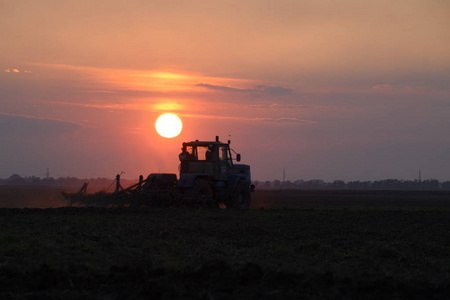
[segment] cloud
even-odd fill
[[[261,85],[256,85],[255,88],[257,90],[268,93],[274,95],[286,95],[292,93],[293,91],[292,89],[280,87],[272,85],[271,86]]]
[[[268,122],[285,123],[298,124],[307,125],[316,124],[317,122],[316,121],[300,119],[295,117],[251,117],[229,116],[207,115],[199,115],[185,114],[184,116],[190,117],[210,119],[230,120],[241,121],[257,121]]]
[[[379,90],[391,90],[393,89],[393,85],[387,84],[379,84],[372,86],[372,89]]]
[[[196,84],[195,86],[207,88],[207,89],[223,91],[228,92],[252,92],[256,90],[251,89],[242,89],[225,86],[214,85],[210,84],[202,83],[198,83],[200,84]]]
[[[156,98],[154,99],[150,99],[130,101],[103,100],[97,99],[90,99],[88,103],[84,102],[77,102],[57,101],[49,102],[49,103],[57,105],[77,107],[110,111],[115,111],[122,110],[120,111],[139,112],[146,111],[151,112],[172,111],[176,111],[183,110],[185,106],[180,99],[180,102],[175,99],[162,99]]]
[[[250,120],[260,121],[271,122],[285,123],[304,124],[316,124],[317,122],[318,121],[306,120],[293,117],[281,117],[279,118],[259,118],[247,119]]]
[[[297,109],[308,108],[308,106],[307,105],[299,104],[285,104],[274,103],[270,104],[259,104],[245,105],[244,108],[247,109],[267,109],[274,110],[293,109]]]
[[[263,110],[274,111],[280,111],[287,110],[291,111],[300,110],[315,110],[319,109],[324,110],[337,110],[348,109],[348,107],[347,106],[317,105],[294,104],[287,104],[274,103],[270,104],[254,104],[244,105],[243,108],[245,109],[256,110],[260,110],[265,111]]]
[[[428,93],[433,91],[431,88],[423,86],[403,85],[380,84],[379,84],[372,86],[373,90],[390,92],[403,93]]]
[[[281,87],[272,85],[268,86],[269,85],[256,85],[255,88],[251,89],[243,89],[226,86],[216,85],[204,83],[200,83],[195,86],[202,87],[213,90],[217,90],[227,92],[253,93],[263,93],[273,95],[287,95],[293,92],[293,90],[288,88]]]
[[[23,137],[30,138],[49,138],[80,128],[80,126],[70,122],[59,120],[37,117],[26,115],[11,114],[5,113],[0,113],[0,136],[4,140],[12,137],[17,138]]]
[[[172,102],[164,102],[162,103],[157,103],[153,105],[153,108],[158,111],[172,111],[179,110],[183,109],[183,107],[180,103]]]
[[[10,68],[6,69],[3,71],[6,73],[20,73],[21,71],[19,69],[13,68],[12,69]],[[23,70],[23,73],[32,73],[32,71],[28,70]]]

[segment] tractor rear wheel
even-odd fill
[[[243,183],[239,183],[236,188],[232,196],[232,199],[227,203],[227,207],[231,208],[242,209],[248,209],[250,205],[250,191],[248,187]]]
[[[193,201],[193,202],[199,206],[204,207],[214,207],[219,206],[213,198],[213,190],[211,185],[207,180],[203,179],[196,179],[192,187],[188,191],[188,195]]]

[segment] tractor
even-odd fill
[[[90,195],[86,194],[87,182],[77,194],[63,194],[71,200],[73,205],[96,206],[149,207],[172,207],[176,206],[191,207],[214,207],[246,209],[250,204],[250,195],[255,186],[251,184],[250,165],[234,163],[233,160],[240,162],[242,156],[230,148],[230,141],[224,143],[220,142],[217,135],[215,141],[201,141],[197,140],[183,143],[179,157],[180,162],[179,169],[179,180],[176,174],[166,173],[151,173],[145,180],[140,175],[139,182],[125,189],[120,186],[120,175],[115,176],[116,190],[112,193],[101,192]]]
[[[250,169],[250,165],[238,164],[233,163],[232,152],[236,155],[236,162],[241,161],[241,155],[234,152],[230,147],[230,141],[227,143],[220,142],[217,136],[215,141],[197,141],[183,143],[182,151],[179,156],[180,162],[180,177],[176,185],[180,190],[186,203],[197,203],[203,206],[215,206],[222,203],[231,208],[248,208],[250,203],[250,194],[254,187],[251,183]]]

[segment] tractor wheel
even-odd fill
[[[242,209],[248,209],[250,205],[250,191],[248,187],[243,183],[240,183],[236,188],[233,194],[231,201],[228,202],[227,207],[231,208]]]
[[[218,204],[214,201],[213,196],[213,191],[211,185],[207,180],[203,179],[196,179],[192,187],[188,191],[188,195],[194,202],[196,204],[201,207],[214,207]]]

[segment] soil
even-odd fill
[[[75,208],[71,207],[51,208],[0,208],[0,299],[282,299],[447,299],[450,291],[450,203],[448,195],[416,194],[397,194],[361,195],[336,193],[332,196],[315,192],[308,196],[294,191],[260,193],[249,210],[187,209],[163,209]]]

